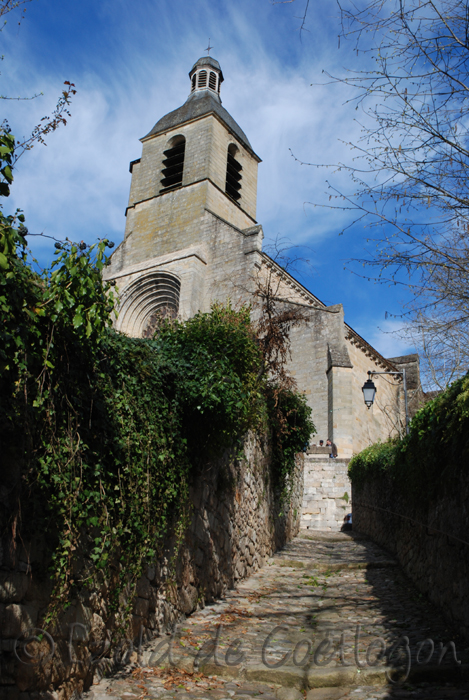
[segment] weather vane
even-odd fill
[[[210,52],[214,47],[210,45],[210,37],[209,40],[208,46],[205,50],[207,51],[209,57],[210,53]]]

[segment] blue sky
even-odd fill
[[[346,321],[387,357],[411,350],[389,332],[399,326],[399,321],[385,318],[385,312],[398,313],[405,289],[376,285],[344,269],[349,258],[364,256],[367,231],[359,226],[339,236],[349,219],[346,213],[311,205],[328,203],[327,178],[347,192],[352,187],[344,174],[300,165],[291,154],[303,161],[327,164],[353,158],[347,143],[357,141],[360,131],[354,107],[344,104],[350,96],[342,86],[325,84],[324,70],[338,75],[359,59],[345,42],[338,49],[338,10],[335,0],[311,0],[305,32],[298,33],[306,0],[283,3],[258,0],[32,0],[20,27],[12,13],[0,37],[3,59],[0,92],[7,96],[28,96],[42,91],[43,96],[31,101],[2,101],[3,116],[8,118],[16,136],[27,135],[42,117],[52,112],[65,80],[73,81],[77,88],[68,125],[47,137],[47,147],[38,145],[19,160],[7,212],[17,207],[23,208],[31,232],[92,242],[98,237],[108,237],[119,244],[123,237],[130,178],[128,163],[141,155],[140,140],[163,115],[183,104],[190,90],[188,71],[207,46],[209,36],[214,49],[211,54],[220,61],[225,77],[221,95],[223,103],[247,135],[260,158],[257,220],[262,223],[267,241],[280,237],[299,247],[299,252],[312,262],[301,281],[326,304],[344,303]],[[42,265],[51,260],[52,248],[47,239],[31,238],[32,248]]]

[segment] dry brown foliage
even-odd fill
[[[271,385],[287,390],[293,390],[297,388],[296,382],[287,368],[288,361],[291,357],[291,331],[296,327],[310,320],[310,309],[305,305],[293,302],[283,296],[282,291],[284,284],[282,276],[273,265],[269,267],[265,264],[256,276],[252,298],[253,313],[256,332],[260,346],[262,350],[263,361],[259,374],[266,374]]]

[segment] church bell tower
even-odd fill
[[[117,327],[132,335],[143,335],[148,314],[155,314],[155,289],[159,288],[162,303],[172,304],[180,315],[182,298],[186,294],[181,315],[187,316],[206,306],[207,290],[196,292],[198,275],[206,276],[208,270],[196,272],[198,255],[208,266],[220,241],[213,239],[209,218],[213,216],[240,231],[256,226],[257,167],[260,159],[253,150],[246,135],[222,105],[220,96],[223,74],[217,59],[207,56],[199,59],[189,72],[190,92],[185,104],[159,120],[147,135],[142,138],[142,156],[130,164],[132,179],[126,215],[125,239],[114,254],[106,276],[115,279],[121,292],[121,311]],[[158,285],[158,273],[163,271],[175,277],[164,282],[173,288],[173,293]],[[142,291],[144,273],[154,275]],[[145,307],[136,312],[137,296]],[[183,291],[183,276],[187,282]],[[191,274],[186,268],[192,264]]]

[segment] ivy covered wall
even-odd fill
[[[395,554],[403,568],[419,589],[441,608],[453,625],[459,628],[461,634],[469,638],[469,539],[466,534],[469,512],[469,376],[467,375],[454,383],[417,413],[411,422],[409,435],[403,439],[372,445],[352,459],[348,468],[352,483],[353,529],[365,534]]]
[[[89,683],[93,656],[111,658],[120,645],[135,634],[135,616],[147,630],[158,630],[249,572],[295,530],[299,493],[297,453],[308,443],[313,426],[305,398],[267,372],[266,352],[277,352],[277,329],[270,318],[273,342],[260,338],[250,322],[250,309],[216,306],[184,323],[162,319],[153,338],[132,339],[111,330],[114,309],[113,288],[101,278],[111,243],[104,239],[90,247],[65,240],[56,244],[56,257],[49,270],[40,271],[26,250],[27,232],[22,212],[0,216],[0,438],[4,468],[0,487],[0,615],[4,640],[2,658],[3,693],[61,688],[66,697],[76,681]],[[38,626],[43,632],[32,642],[41,657],[49,635],[60,639],[50,660],[45,650],[39,673],[17,659],[16,641]],[[86,664],[67,664],[69,624],[86,624],[91,641],[84,641]],[[0,195],[7,196],[12,178],[9,162],[15,139],[3,131],[0,135],[4,185]],[[207,586],[196,571],[215,566],[220,574]],[[185,597],[169,595],[170,584],[187,589]],[[145,577],[155,590],[146,597],[140,588]],[[251,486],[242,508],[239,504],[246,483]],[[163,615],[161,625],[148,616]]]

